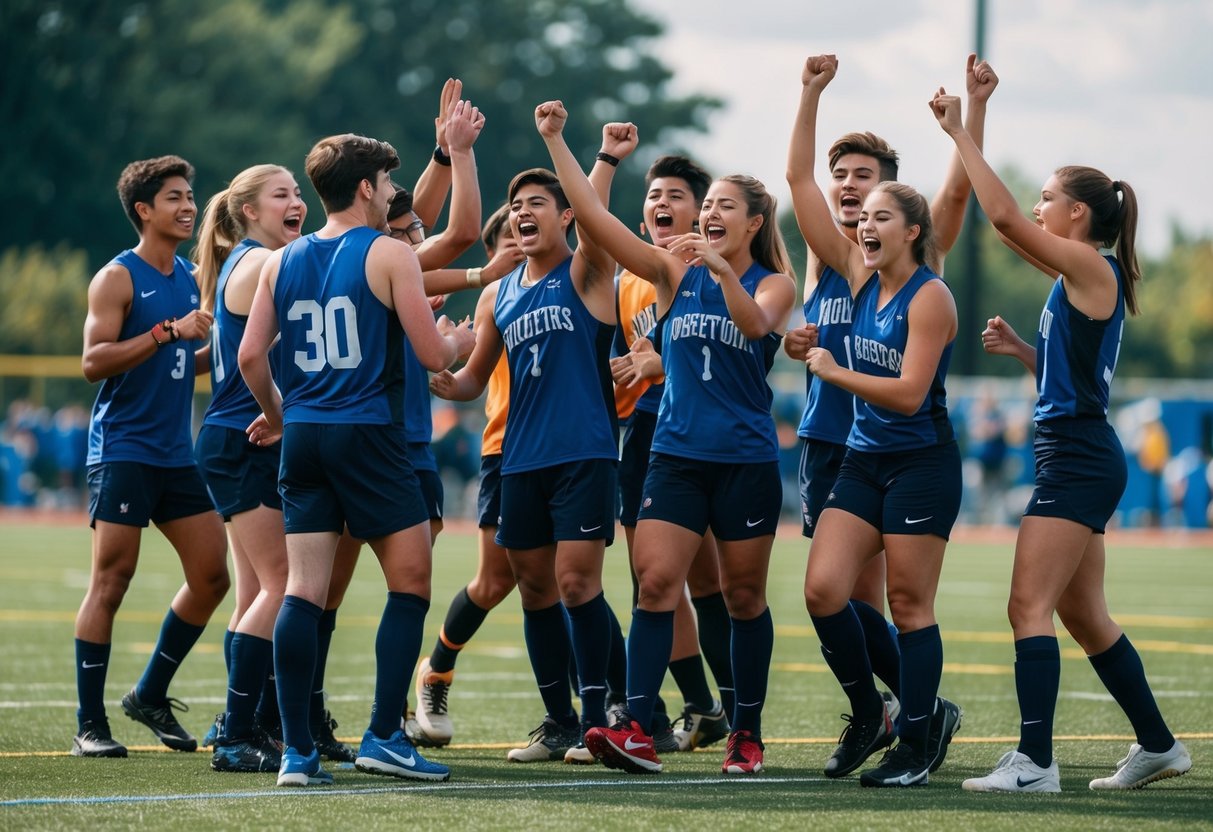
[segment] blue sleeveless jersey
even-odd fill
[[[598,321],[586,308],[576,290],[570,272],[571,257],[529,287],[520,284],[527,267],[525,262],[502,280],[493,313],[506,349],[510,380],[509,407],[503,441],[502,474],[517,473],[587,459],[618,459],[617,421],[608,359],[615,327]]]
[[[839,366],[854,369],[851,356],[852,299],[850,286],[845,277],[827,265],[823,270],[815,288],[803,306],[806,323],[817,323],[819,335],[818,346],[829,351]],[[800,437],[841,445],[847,441],[854,418],[854,396],[842,388],[824,382],[806,369],[807,400],[798,431]]]
[[[853,310],[852,341],[854,370],[869,375],[888,378],[899,377],[909,330],[908,309],[918,290],[929,281],[939,279],[927,266],[920,266],[910,279],[881,309],[877,309],[880,285],[878,275],[869,280],[856,296]],[[947,412],[945,382],[953,344],[948,344],[943,350],[931,385],[923,402],[914,415],[907,416],[871,404],[855,396],[855,420],[847,443],[848,447],[861,451],[884,452],[926,448],[953,441],[955,437]]]
[[[771,408],[773,395],[766,379],[782,336],[772,333],[759,340],[748,340],[731,320],[721,288],[704,266],[694,266],[685,273],[661,326],[662,355],[666,373],[666,388],[660,404],[652,448],[656,452],[700,460],[730,463],[751,463],[777,461],[779,448]],[[751,296],[769,272],[755,263],[741,276],[740,283]]]
[[[183,340],[159,347],[148,359],[132,369],[103,380],[91,413],[87,464],[126,461],[165,467],[193,466],[191,416],[195,379],[194,352],[203,345],[198,341]],[[122,341],[148,333],[156,324],[170,318],[182,318],[199,307],[199,293],[190,261],[176,256],[172,274],[164,275],[128,248],[110,262],[127,268],[132,282],[132,303],[116,340]]]
[[[1116,368],[1125,319],[1123,275],[1115,257],[1105,256],[1115,274],[1117,282],[1117,302],[1112,317],[1102,321],[1089,318],[1070,304],[1060,277],[1056,280],[1041,315],[1038,329],[1036,367],[1038,397],[1034,417],[1036,422],[1065,417],[1091,417],[1106,418],[1109,404],[1110,386]]]
[[[284,422],[392,425],[403,425],[403,332],[396,312],[385,307],[370,289],[364,267],[370,246],[382,233],[365,226],[349,230],[338,238],[322,239],[313,234],[291,242],[284,251],[273,296],[281,335],[278,382],[283,398]]]
[[[416,355],[407,337],[403,341],[403,361],[404,373],[403,396],[403,410],[406,441],[410,443],[431,443],[433,430],[429,374]]]
[[[234,268],[249,250],[263,247],[258,241],[246,239],[235,246],[222,266],[216,283],[215,318],[211,333],[211,378],[213,397],[204,416],[203,424],[243,430],[261,413],[261,409],[245,383],[237,363],[239,347],[247,324],[247,316],[233,313],[227,309],[224,301],[226,284]],[[276,368],[277,346],[271,352],[271,366]]]

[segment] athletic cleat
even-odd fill
[[[321,724],[311,726],[311,732],[316,747],[323,758],[333,762],[355,762],[357,755],[352,748],[338,740],[335,735],[335,730],[339,725],[332,717],[331,712],[326,709],[322,712]]]
[[[842,777],[856,770],[874,753],[891,745],[895,740],[888,711],[882,700],[881,714],[877,719],[866,721],[855,720],[851,715],[841,715],[842,719],[849,723],[840,736],[839,743],[826,764],[824,771],[826,777],[835,778]]]
[[[364,735],[354,766],[360,771],[409,779],[432,781],[445,781],[450,779],[450,770],[447,766],[429,761],[422,757],[402,731],[398,730],[387,739],[380,739],[368,730]]]
[[[226,715],[225,711],[216,714],[215,720],[199,744],[202,747],[213,747],[222,734]]]
[[[276,785],[296,787],[319,785],[330,785],[334,782],[332,775],[321,767],[319,754],[314,748],[311,754],[305,757],[291,747],[287,747],[283,753]]]
[[[284,747],[284,742],[282,726],[280,719],[274,718],[268,722],[263,721],[262,715],[258,713],[255,716],[255,727],[267,737],[277,743],[280,750]]]
[[[730,727],[728,718],[721,704],[717,702],[711,712],[704,713],[687,706],[679,718],[674,734],[679,750],[685,752],[709,745],[729,736]]]
[[[897,746],[884,754],[877,768],[863,772],[860,777],[860,785],[866,787],[901,787],[920,786],[928,784],[930,760],[927,755],[915,749],[907,743],[901,741]]]
[[[928,749],[933,750],[933,754],[929,769],[932,774],[943,764],[951,741],[962,725],[963,709],[955,703],[942,697],[937,697],[935,710],[931,716],[928,739]]]
[[[654,750],[659,754],[677,753],[680,749],[672,724],[667,714],[663,712],[654,712],[652,717],[651,728]]]
[[[567,750],[563,758],[565,764],[586,765],[594,765],[597,761],[583,741],[577,745]]]
[[[254,773],[277,771],[281,765],[281,755],[271,753],[254,738],[242,740],[221,740],[216,743],[212,756],[211,765],[212,770],[223,772]]]
[[[127,748],[113,739],[107,720],[103,718],[85,722],[79,733],[74,737],[71,752],[71,756],[92,757],[124,758],[128,756]]]
[[[901,707],[898,699],[891,691],[881,691],[880,694],[886,705],[890,720],[893,724],[894,728],[894,732],[896,735],[897,721],[901,712]]]
[[[1180,741],[1176,740],[1171,748],[1165,752],[1155,753],[1145,751],[1139,744],[1135,743],[1131,746],[1128,755],[1118,763],[1116,772],[1109,777],[1092,780],[1088,787],[1093,790],[1118,790],[1139,789],[1155,781],[1180,776],[1188,772],[1192,766],[1190,754]]]
[[[618,769],[637,774],[653,774],[661,772],[662,764],[655,751],[653,739],[630,716],[626,716],[611,727],[596,727],[586,731],[585,744],[594,757],[600,760],[609,768]]]
[[[1014,792],[1057,793],[1061,792],[1058,766],[1056,760],[1052,761],[1049,767],[1043,768],[1035,764],[1030,757],[1015,750],[1005,752],[994,769],[988,776],[967,779],[962,782],[962,788],[967,791],[978,792]]]
[[[144,703],[138,698],[136,691],[133,687],[121,700],[121,707],[128,717],[150,728],[164,745],[174,750],[192,752],[198,748],[197,740],[180,724],[172,712],[174,709],[184,712],[189,711],[188,706],[176,699],[169,698],[161,705],[155,706]]]
[[[740,730],[731,733],[728,738],[726,754],[722,767],[722,774],[756,774],[762,771],[765,747],[760,738],[754,736],[750,731]]]
[[[543,722],[530,733],[530,741],[526,747],[510,749],[507,754],[507,760],[520,763],[554,761],[563,760],[567,751],[582,742],[580,727],[564,728],[549,716],[545,716]]]
[[[453,736],[453,724],[447,712],[447,699],[454,671],[439,673],[431,670],[429,658],[423,659],[417,670],[415,688],[417,702],[416,719],[420,729],[431,743],[437,746],[448,745]]]

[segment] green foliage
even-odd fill
[[[0,254],[0,354],[17,354],[78,355],[82,348],[82,328],[87,309],[87,286],[90,277],[85,253],[61,243],[50,249],[37,244],[24,249],[10,248]]]

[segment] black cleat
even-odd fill
[[[667,713],[661,712],[653,712],[651,726],[651,735],[655,752],[662,754],[675,753],[681,750],[679,743],[675,734],[674,727]]]
[[[930,772],[935,772],[944,762],[950,742],[960,728],[963,716],[963,709],[955,703],[942,697],[938,697],[935,710],[931,717],[927,747],[933,753],[929,768]]]
[[[198,748],[197,740],[180,724],[172,712],[174,709],[184,712],[189,711],[188,706],[178,700],[169,698],[161,705],[149,705],[138,699],[137,692],[133,689],[121,699],[121,707],[129,718],[146,726],[157,736],[164,745],[174,750],[192,752]]]
[[[839,743],[826,764],[824,771],[825,776],[832,778],[842,777],[854,771],[874,753],[891,745],[895,738],[886,705],[882,702],[880,714],[877,719],[863,721],[854,719],[851,715],[841,715],[849,724],[840,736]]]
[[[281,756],[262,745],[254,738],[240,740],[231,740],[221,739],[216,743],[211,762],[211,767],[214,771],[245,773],[277,772],[281,763]]]
[[[310,727],[314,743],[322,758],[335,762],[355,762],[357,758],[357,753],[336,738],[334,732],[338,725],[327,709],[323,711],[321,724]]]
[[[903,741],[883,756],[877,768],[863,772],[860,777],[860,785],[866,787],[902,787],[926,785],[929,781],[929,758]]]
[[[99,720],[89,721],[85,723],[78,734],[74,737],[71,752],[71,756],[92,757],[126,758],[128,754],[127,748],[113,739],[107,720],[103,718]]]

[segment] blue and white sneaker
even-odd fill
[[[392,776],[401,778],[434,781],[447,781],[450,776],[450,767],[425,760],[402,731],[398,730],[385,740],[377,737],[369,729],[364,735],[355,764],[358,770],[368,773]]]
[[[283,753],[277,781],[277,786],[293,786],[330,785],[334,782],[332,775],[321,767],[319,754],[314,748],[310,755],[306,756],[301,754],[292,747],[287,747]]]

